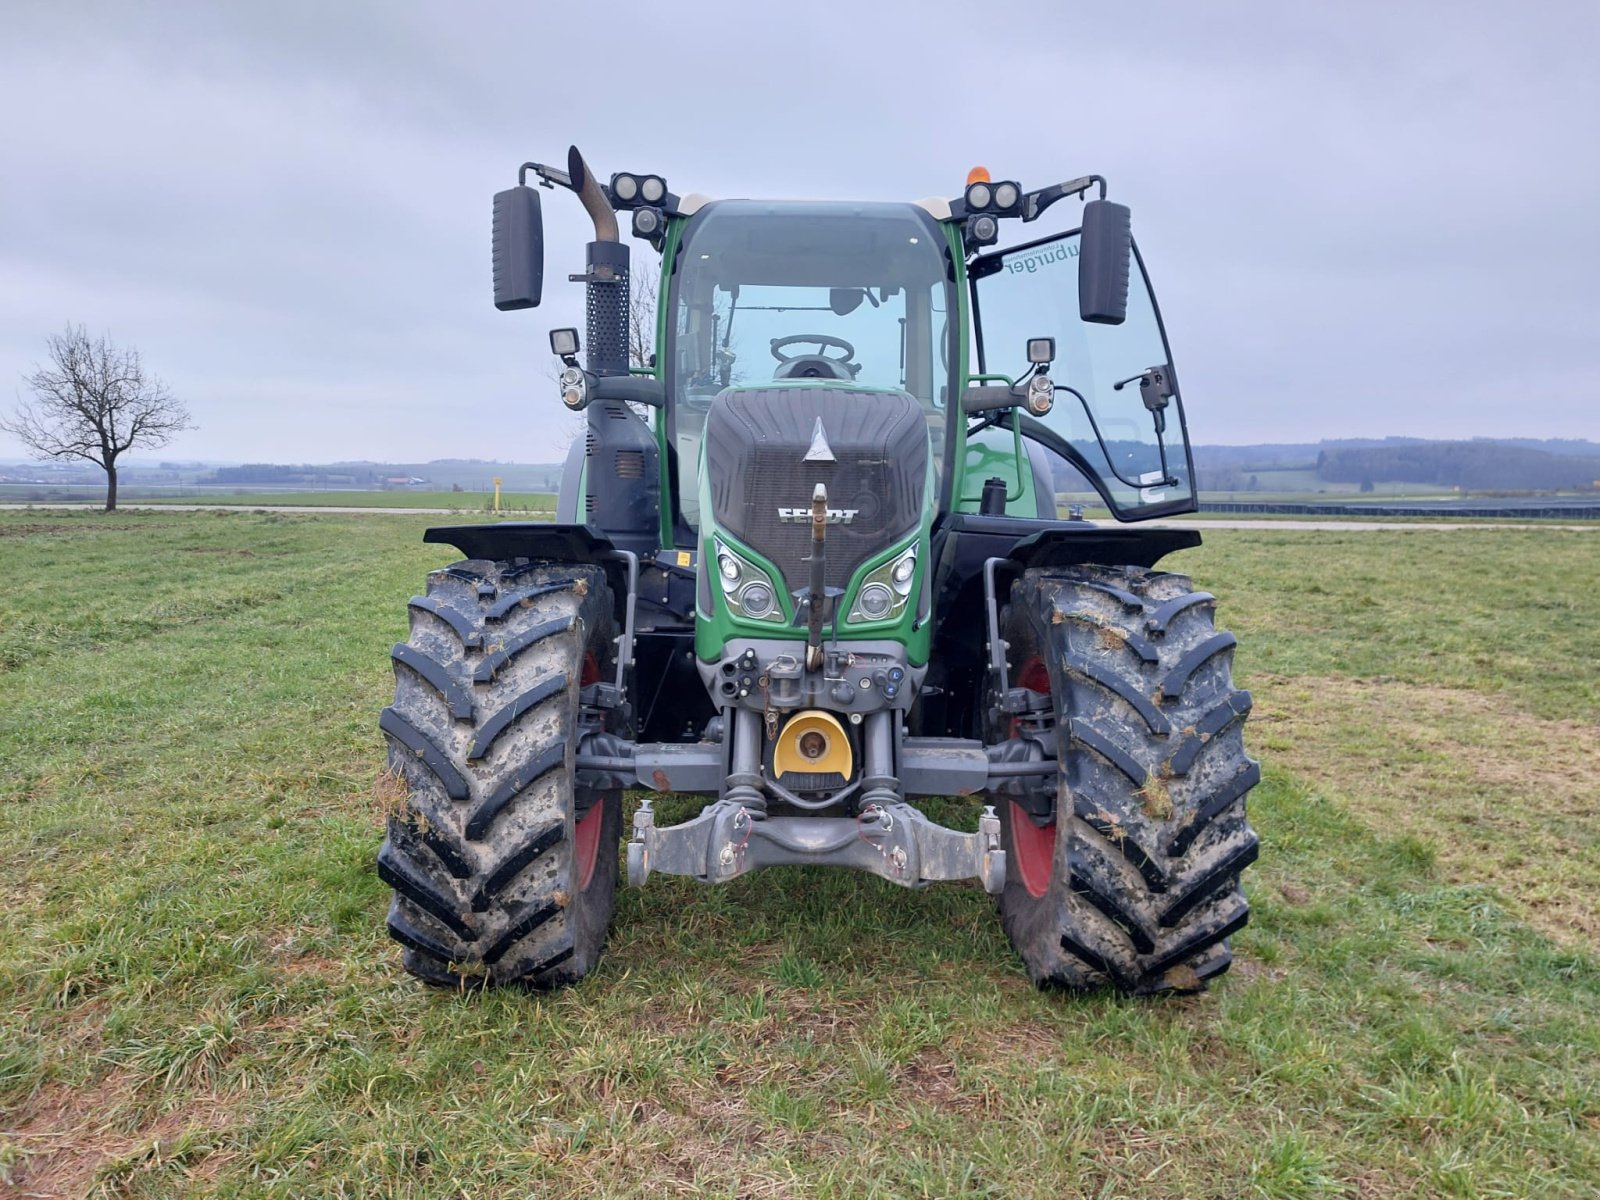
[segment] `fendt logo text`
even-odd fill
[[[805,523],[811,521],[811,508],[807,507],[778,507],[779,522],[792,523]],[[826,510],[828,524],[851,524],[858,513],[860,509],[838,509],[830,508]]]

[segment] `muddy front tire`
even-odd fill
[[[1135,568],[1031,569],[1016,583],[1002,618],[1014,686],[1047,694],[1061,772],[1049,806],[996,797],[1009,872],[1000,904],[1004,928],[1037,984],[1089,989],[1109,986],[1128,993],[1197,990],[1232,963],[1227,938],[1245,924],[1249,913],[1238,875],[1257,855],[1258,839],[1246,821],[1245,795],[1259,780],[1259,766],[1245,755],[1240,728],[1252,702],[1231,680],[1232,636],[1213,627],[1214,597],[1194,590],[1186,576]]]
[[[379,721],[389,746],[388,771],[394,797],[376,869],[394,890],[387,929],[402,946],[405,969],[429,983],[454,987],[520,982],[545,987],[573,982],[595,968],[614,910],[621,818],[620,789],[582,789],[574,785],[574,755],[583,728],[605,728],[604,714],[583,714],[581,688],[604,677],[614,661],[612,601],[602,573],[595,568],[468,561],[431,573],[426,595],[411,599],[411,636],[393,649],[396,696]]]

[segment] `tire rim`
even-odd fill
[[[1030,896],[1037,898],[1043,897],[1048,889],[1053,875],[1057,836],[1057,824],[1054,819],[1042,827],[1036,824],[1028,812],[1013,800],[1011,804],[1010,821],[1017,876]],[[1035,656],[1024,665],[1018,676],[1018,686],[1045,696],[1052,695],[1048,669],[1040,657]]]
[[[588,890],[593,878],[603,824],[605,801],[603,796],[595,801],[584,815],[576,821],[574,835],[575,865],[577,869],[577,884],[580,892]],[[600,677],[599,665],[594,653],[590,651],[585,654],[580,676],[580,689],[598,681]]]
[[[575,826],[575,847],[579,891],[587,891],[592,880],[598,856],[598,850],[603,822],[604,798],[596,801]]]

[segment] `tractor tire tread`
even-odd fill
[[[1057,743],[1064,757],[1056,794],[1063,798],[1048,881],[1031,883],[1040,895],[1010,877],[1001,898],[1002,922],[1036,983],[1077,989],[1112,988],[1135,994],[1197,990],[1231,964],[1230,938],[1249,918],[1239,876],[1259,855],[1259,840],[1246,821],[1245,796],[1260,779],[1259,767],[1244,752],[1241,728],[1252,707],[1250,694],[1231,683],[1233,635],[1214,628],[1215,596],[1195,590],[1185,576],[1142,568],[1089,567],[1028,569],[1014,584],[1001,621],[1013,663],[1037,656],[1047,664],[1056,711]],[[1015,862],[1012,823],[1023,810],[1000,806],[1009,864]],[[1005,729],[998,711],[991,718],[991,732]]]
[[[572,764],[579,744],[583,672],[602,668],[615,651],[613,601],[602,570],[587,565],[469,561],[429,573],[427,594],[410,600],[411,636],[394,650],[395,698],[379,719],[389,747],[389,770],[407,788],[403,807],[392,813],[376,871],[394,892],[387,923],[408,972],[429,984],[459,988],[515,983],[541,988],[574,982],[596,966],[614,910],[621,820],[621,789],[579,787]],[[575,831],[585,813],[600,822],[598,850],[587,886],[580,880]]]

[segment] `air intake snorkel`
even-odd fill
[[[586,283],[587,368],[595,376],[628,375],[629,246],[620,242],[618,223],[606,194],[575,146],[571,146],[568,157],[569,186],[575,191],[595,226],[595,240],[586,245],[586,274],[571,276],[572,281]]]

